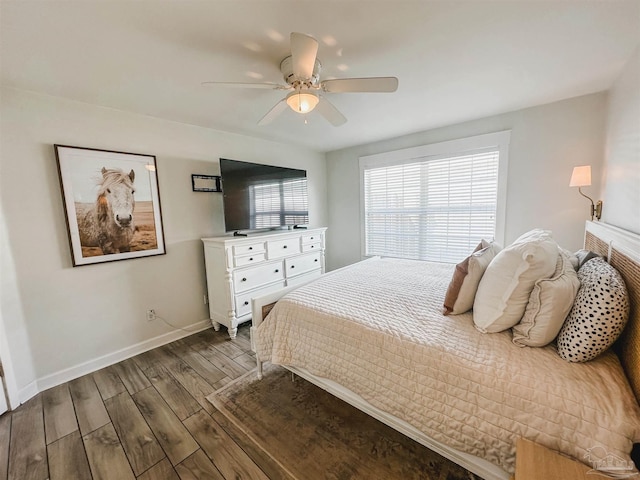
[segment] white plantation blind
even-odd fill
[[[482,239],[494,239],[496,235],[496,223],[498,207],[500,148],[484,148],[471,153],[415,159],[396,164],[377,166],[365,166],[363,170],[365,255],[376,255],[443,262],[456,263],[467,256]]]

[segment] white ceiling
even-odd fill
[[[320,151],[328,151],[608,89],[640,42],[640,0],[622,1],[391,1],[266,0],[200,1],[0,1],[0,55],[1,81],[5,85],[190,124],[302,145]],[[312,35],[320,41],[321,78],[398,76],[400,89],[394,94],[330,94],[330,100],[349,120],[341,127],[332,127],[316,111],[309,114],[307,126],[300,115],[288,110],[268,126],[257,127],[258,120],[286,93],[278,91],[201,87],[201,81],[282,82],[278,63],[289,54],[289,34],[292,30]]]

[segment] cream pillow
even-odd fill
[[[489,265],[480,282],[473,305],[475,326],[482,332],[487,333],[499,332],[511,328],[519,322],[523,315],[536,281],[543,278],[549,278],[554,272],[557,264],[558,246],[551,236],[551,232],[539,229],[535,229],[523,235],[508,247],[498,253]]]
[[[520,346],[542,347],[553,341],[558,334],[573,305],[574,300],[580,285],[580,281],[569,256],[564,251],[560,250],[554,275],[550,278],[536,281],[521,321],[513,327],[513,343]]]
[[[444,305],[444,315],[455,315],[467,312],[472,308],[478,286],[483,275],[490,262],[500,250],[501,248],[498,244],[482,240],[471,255],[457,265],[445,296]]]

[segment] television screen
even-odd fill
[[[225,224],[226,231],[250,230],[265,229],[285,226],[308,225],[308,200],[306,171],[302,170],[244,162],[220,158],[220,162]]]

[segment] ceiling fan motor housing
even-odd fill
[[[318,87],[321,68],[321,62],[316,58],[312,75],[310,78],[306,79],[297,78],[293,73],[292,56],[288,56],[281,61],[280,68],[286,83],[296,88],[300,86],[313,87]]]

